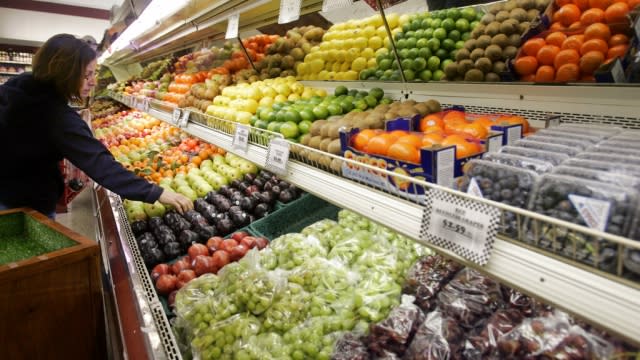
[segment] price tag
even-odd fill
[[[426,203],[420,235],[422,240],[435,245],[449,250],[463,257],[480,265],[485,265],[489,260],[499,225],[499,210],[485,204],[465,199],[455,195],[441,191],[429,191],[426,195]]]
[[[323,3],[322,12],[326,12],[337,9],[347,7],[353,4],[353,0],[324,0]]]
[[[181,109],[177,108],[176,107],[173,111],[172,116],[172,122],[174,125],[178,125],[181,117]]]
[[[148,98],[144,98],[143,101],[142,106],[142,110],[143,112],[147,112],[149,111],[150,103],[150,99]]]
[[[549,115],[546,120],[545,123],[545,128],[548,128],[558,126],[560,125],[560,121],[562,117],[559,115]]]
[[[281,0],[280,5],[280,11],[279,13],[278,24],[283,24],[291,22],[299,19],[300,15],[301,4],[301,0]]]
[[[237,124],[236,127],[232,144],[233,149],[245,152],[247,151],[250,128],[246,125]]]
[[[189,110],[185,110],[183,111],[178,124],[176,125],[181,128],[185,127],[188,123],[190,115],[190,111]]]
[[[625,83],[626,81],[625,73],[620,60],[616,59],[612,67],[611,72],[614,83]]]
[[[234,39],[238,37],[239,19],[239,13],[235,13],[230,15],[228,19],[227,28],[226,32],[225,39]]]
[[[266,169],[271,171],[277,174],[282,175],[286,174],[286,170],[289,154],[289,144],[286,140],[282,139],[273,139],[269,144],[265,166]]]
[[[491,136],[489,137],[486,145],[487,149],[487,153],[494,153],[499,151],[503,144],[502,135],[498,135],[500,136]]]
[[[522,127],[523,126],[519,125],[517,126],[511,127],[507,129],[507,144],[505,145],[510,145],[512,144],[516,141],[522,138]]]
[[[469,183],[469,185],[467,189],[467,193],[474,196],[478,197],[483,198],[483,195],[480,187],[477,182],[475,178],[472,177]]]

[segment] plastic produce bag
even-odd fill
[[[511,154],[530,158],[542,160],[550,163],[555,166],[570,158],[569,155],[562,153],[558,153],[521,147],[511,146],[503,146],[499,151],[499,153]]]
[[[596,147],[604,147],[611,148],[611,147],[620,149],[625,150],[629,150],[640,151],[640,137],[633,140],[628,140],[608,139],[601,142],[596,145]]]
[[[499,284],[492,279],[481,274],[473,269],[465,268],[458,273],[439,293],[437,304],[441,311],[447,316],[455,319],[460,326],[466,329],[471,329],[482,326],[484,320],[490,316],[497,308],[504,304]]]
[[[609,137],[616,135],[624,129],[607,124],[587,124],[579,123],[581,124],[571,123],[563,123],[553,129],[565,129],[569,131],[580,131],[586,133],[602,134],[603,135]]]
[[[423,323],[425,317],[422,311],[414,303],[415,297],[408,295],[402,295],[401,304],[393,309],[386,319],[376,324],[372,324],[370,328],[370,333],[367,339],[368,348],[378,356],[382,356],[388,351],[401,356],[409,345],[419,325]]]
[[[363,230],[358,230],[341,240],[333,246],[327,257],[329,259],[334,259],[340,261],[346,265],[350,265],[354,263],[357,258],[367,249],[373,244],[374,240],[372,239],[373,235],[367,231]]]
[[[311,294],[305,291],[301,286],[289,282],[286,287],[277,297],[266,311],[262,314],[261,318],[263,319],[262,326],[263,331],[270,331],[282,334],[289,330],[293,327],[306,320],[309,315],[309,310],[311,299]]]
[[[399,250],[386,241],[378,241],[373,244],[356,259],[351,268],[361,274],[371,271],[377,271],[384,272],[392,276],[396,282],[401,283],[405,280],[405,271],[404,264],[399,261]]]
[[[348,290],[358,282],[359,276],[357,272],[352,271],[341,262],[320,257],[314,257],[305,260],[301,265],[291,270],[288,274],[288,280],[301,286],[307,291],[311,292],[315,291],[318,287],[338,291],[344,291]]]
[[[537,134],[528,136],[525,139],[544,143],[562,145],[566,146],[582,151],[592,146],[594,144],[590,142],[574,139],[554,137],[552,136],[546,136]]]
[[[368,350],[361,337],[351,332],[346,333],[337,340],[331,358],[333,360],[369,360],[370,358]]]
[[[191,344],[193,353],[195,358],[206,359],[234,359],[237,351],[242,348],[242,343],[260,332],[260,321],[252,315],[244,313],[237,314],[224,320],[211,325],[192,340]]]
[[[571,157],[579,154],[582,150],[567,146],[536,141],[524,139],[520,139],[515,142],[513,146],[545,151],[559,154],[563,154],[567,155]]]
[[[272,332],[268,332],[250,336],[248,339],[240,341],[237,346],[237,350],[233,359],[253,360],[276,359],[287,359],[290,352],[289,346],[285,343],[280,335]]]
[[[325,249],[317,238],[313,236],[307,236],[297,233],[289,233],[281,236],[270,242],[270,246],[273,252],[278,257],[278,267],[286,270],[291,269],[302,264],[306,259],[318,256],[326,257],[327,254]]]
[[[504,153],[488,153],[483,156],[483,159],[489,161],[522,169],[533,171],[538,174],[549,172],[553,169],[553,164],[549,162],[542,160]]]
[[[291,329],[282,336],[285,343],[289,344],[290,352],[289,356],[294,359],[313,359],[322,358],[326,359],[331,357],[336,341],[344,335],[344,331],[348,331],[351,329],[343,329],[343,320],[338,316],[321,316],[310,318],[303,323]]]
[[[465,336],[464,330],[453,318],[449,318],[440,311],[436,310],[427,314],[425,320],[419,327],[410,345],[405,354],[404,359],[421,360],[462,359],[462,353]]]
[[[304,235],[309,236],[313,236],[318,239],[324,248],[329,251],[338,240],[346,233],[350,233],[351,231],[340,226],[335,220],[325,219],[319,221],[304,228],[301,232]]]
[[[507,308],[516,310],[521,313],[525,317],[532,317],[545,316],[553,312],[553,308],[550,306],[543,303],[516,290],[502,286],[502,290],[504,298],[507,303]]]
[[[523,314],[514,309],[500,309],[491,315],[482,329],[478,334],[468,336],[463,354],[466,359],[483,359],[497,351],[497,342],[499,337],[510,331],[520,324],[524,318]]]
[[[394,306],[398,305],[400,301],[401,287],[389,274],[377,271],[370,271],[365,274],[359,274],[362,276],[361,280],[354,289],[356,310],[359,316],[366,321],[375,322],[380,321],[386,317]]]
[[[640,149],[631,148],[620,146],[599,144],[588,149],[588,153],[608,154],[615,155],[625,156],[640,157]]]
[[[436,299],[439,292],[455,275],[459,271],[464,267],[456,262],[445,258],[440,255],[435,254],[420,258],[409,270],[404,285],[403,292],[415,296],[415,302],[425,312],[431,311],[435,306]]]

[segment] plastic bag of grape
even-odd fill
[[[372,270],[364,274],[361,274],[362,278],[355,289],[355,305],[358,315],[366,321],[375,322],[381,321],[388,315],[392,308],[400,303],[401,287],[388,273]]]
[[[270,247],[277,258],[279,268],[289,270],[302,264],[306,259],[318,256],[326,257],[327,253],[326,249],[322,246],[319,240],[314,236],[308,236],[298,233],[291,233],[280,236],[270,243]]]
[[[330,359],[333,350],[335,342],[344,334],[345,328],[343,319],[339,316],[320,316],[318,317],[312,317],[287,332],[283,336],[284,342],[289,345],[290,353],[290,357],[295,360],[312,359]]]
[[[245,313],[241,313],[232,316],[222,321],[209,326],[206,330],[201,332],[191,341],[192,351],[194,358],[205,359],[234,359],[236,352],[242,348],[243,342],[248,340],[251,336],[256,335],[260,332],[260,321],[252,315]]]
[[[306,319],[309,314],[309,310],[311,301],[311,294],[304,290],[300,285],[293,283],[288,283],[285,288],[274,300],[270,307],[263,313],[261,317],[263,321],[262,324],[263,331],[271,331],[283,334]]]
[[[613,355],[614,345],[595,335],[588,333],[583,329],[576,325],[571,324],[565,313],[556,312],[551,316],[526,319],[518,326],[509,332],[499,337],[497,343],[498,353],[501,358],[522,358],[539,357],[551,359],[609,359]]]
[[[403,292],[416,296],[416,304],[423,310],[427,312],[434,308],[437,296],[440,291],[455,275],[459,271],[464,267],[461,264],[445,258],[440,255],[430,255],[419,259],[411,268],[408,272],[406,280],[404,284]]]
[[[371,246],[374,242],[373,238],[377,237],[365,230],[359,230],[343,238],[335,244],[326,258],[339,260],[346,265],[350,265],[354,263],[357,258]]]
[[[403,355],[417,329],[424,321],[424,313],[414,303],[415,297],[408,295],[402,295],[401,304],[393,309],[387,318],[376,324],[372,324],[370,328],[370,334],[367,339],[368,348],[378,356],[382,356],[388,351],[392,352],[398,355]]]
[[[192,280],[179,290],[176,294],[174,306],[174,312],[176,315],[174,322],[174,327],[179,346],[183,352],[188,349],[189,345],[193,339],[195,332],[204,327],[208,326],[208,318],[207,314],[210,314],[211,305],[210,302],[216,291],[219,281],[218,277],[214,274],[206,274],[198,278]]]
[[[280,335],[272,332],[262,333],[256,336],[251,336],[246,340],[241,340],[238,344],[234,359],[243,360],[283,359],[288,358],[290,351],[289,345],[285,344]]]
[[[330,219],[324,219],[310,225],[304,228],[301,232],[303,235],[316,237],[328,252],[338,240],[343,237],[346,230],[335,221]]]
[[[500,309],[491,316],[480,332],[468,335],[465,344],[465,348],[463,352],[465,358],[471,360],[478,360],[483,359],[497,351],[497,339],[504,334],[510,331],[522,322],[524,318],[522,313],[514,309]]]
[[[358,282],[359,278],[358,273],[347,268],[342,262],[335,260],[330,260],[320,257],[308,258],[299,266],[291,270],[288,274],[288,281],[301,285],[306,291],[313,292],[319,287],[339,292],[348,290]]]
[[[425,321],[419,326],[413,339],[404,356],[405,359],[420,360],[462,359],[462,354],[463,344],[465,337],[464,329],[458,325],[457,321],[452,318],[447,317],[441,312],[436,310],[427,314]]]
[[[438,296],[437,304],[440,309],[445,315],[454,318],[464,329],[472,329],[483,325],[483,321],[491,315],[499,306],[503,305],[503,300],[500,286],[496,281],[481,274],[475,270],[469,268],[465,268],[458,273],[440,292]]]
[[[336,342],[331,359],[334,360],[369,360],[370,358],[367,347],[364,343],[362,337],[350,332],[340,337]]]

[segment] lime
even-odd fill
[[[399,49],[403,49],[407,47],[407,40],[405,39],[399,39],[396,43],[396,47]]]
[[[362,91],[359,91],[357,96],[355,97],[358,98],[363,98],[369,95],[370,94],[366,91],[360,90]]]
[[[302,118],[298,111],[291,109],[285,113],[285,121],[288,122],[298,123],[298,122],[302,121]]]
[[[471,30],[475,29],[480,23],[479,21],[474,21],[470,23],[469,28]]]
[[[426,68],[427,64],[427,62],[424,58],[418,57],[413,60],[412,69],[418,73],[419,72]]]
[[[404,71],[403,69],[403,73],[406,81],[414,81],[415,77],[415,74],[413,70],[409,69],[405,69]]]
[[[388,58],[388,55],[386,54],[380,54],[376,56],[376,62],[378,65],[384,60]]]
[[[441,70],[435,70],[437,71],[433,72],[433,80],[438,81],[440,81],[444,76],[445,75],[443,71]]]
[[[476,21],[480,21],[482,18],[484,14],[481,12],[476,12],[476,16],[475,19]]]
[[[389,59],[385,59],[378,63],[378,65],[379,69],[384,70],[390,69],[392,64],[392,61]]]
[[[421,28],[421,21],[419,19],[415,19],[410,22],[410,29],[415,31]]]
[[[327,107],[327,111],[328,109],[330,115],[340,115],[342,114],[342,110],[341,106],[336,103],[332,103]]]
[[[387,81],[390,80],[390,77],[386,75],[382,75],[384,76],[379,77],[379,80],[383,81]]]
[[[450,52],[442,48],[441,48],[436,51],[435,56],[436,56],[442,60],[443,60],[449,57]]]
[[[344,86],[339,86],[335,88],[334,92],[335,96],[338,96],[343,95],[348,93],[348,89]]]
[[[383,97],[380,101],[380,104],[390,104],[394,101],[392,99],[387,97]]]
[[[387,77],[388,79],[394,72],[394,70],[390,69],[388,70],[386,70],[383,75]]]
[[[276,122],[285,122],[286,120],[285,116],[287,111],[285,110],[279,110],[276,114]]]
[[[445,67],[449,64],[455,62],[451,59],[444,59],[446,60],[442,61],[441,65],[441,69],[443,69],[443,71]]]
[[[315,117],[313,111],[308,109],[305,109],[299,112],[300,115],[302,120],[305,121],[314,121],[315,119]]]
[[[406,33],[404,38],[407,39],[412,37],[416,37],[415,34],[416,34],[415,31],[411,30],[413,31],[409,31]]]
[[[462,34],[461,39],[463,41],[464,41],[468,40],[471,36],[470,32],[466,32]]]
[[[426,29],[430,28],[433,20],[430,18],[426,18],[421,21],[421,28],[426,30]]]
[[[432,51],[427,47],[423,48],[420,48],[418,51],[418,56],[421,58],[427,59],[432,56]]]
[[[428,40],[428,48],[433,51],[437,51],[440,47],[440,41],[436,38],[435,37]]]
[[[398,72],[394,72],[394,73],[390,78],[389,80],[394,81],[399,81],[401,80],[400,73]]]
[[[406,32],[411,30],[410,26],[411,25],[407,23],[408,24],[404,24],[402,27],[402,32],[403,32],[407,33]]]
[[[394,38],[396,41],[404,38],[404,33],[402,32],[397,32],[394,37]]]
[[[354,97],[358,94],[358,90],[356,89],[352,89],[348,91],[348,95],[346,96],[351,96],[352,98],[345,97],[347,98],[345,99],[349,99],[351,101],[353,100],[353,96]]]
[[[407,42],[406,47],[410,49],[416,47],[417,39],[416,37],[411,37],[407,39]]]
[[[280,126],[279,131],[285,138],[294,138],[298,136],[300,132],[296,123],[294,122],[287,121]]]
[[[453,19],[449,18],[448,18],[444,20],[443,20],[441,25],[447,32],[452,30],[455,29],[455,22]]]
[[[428,59],[427,64],[427,66],[429,70],[434,71],[438,70],[441,62],[440,58],[436,56],[432,56]]]
[[[424,70],[419,73],[419,78],[423,81],[430,81],[432,78],[432,73],[431,71],[427,69],[428,70]]]
[[[304,120],[298,124],[298,128],[301,134],[305,134],[309,133],[311,125],[312,125],[312,121]]]
[[[271,122],[273,123],[269,123],[267,127],[267,130],[274,132],[279,132],[280,127],[282,123],[278,122]]]
[[[455,47],[456,50],[461,49],[465,46],[464,45],[465,42],[461,40],[457,41],[456,40]]]
[[[403,59],[401,65],[402,65],[402,69],[410,69],[412,67],[413,63],[414,62],[410,59]]]
[[[251,126],[255,126],[256,121],[259,121],[259,118],[257,116],[253,115],[253,117],[252,115],[249,121],[249,123]]]
[[[442,48],[447,50],[451,50],[455,49],[455,42],[451,39],[447,38],[443,40],[441,44]]]
[[[461,15],[460,10],[456,8],[450,8],[452,9],[448,9],[446,13],[447,18],[450,18],[454,20],[458,19]]]
[[[423,48],[427,47],[428,43],[428,40],[426,38],[422,38],[417,41],[416,46],[419,48]]]
[[[357,100],[354,103],[354,107],[353,111],[358,110],[366,110],[368,107],[367,102],[362,98]]]
[[[433,37],[434,29],[430,28],[425,30],[425,38],[428,39],[432,38]]]
[[[263,129],[267,129],[269,124],[267,121],[261,120],[257,120],[253,126]]]
[[[385,71],[378,69],[380,70],[376,70],[374,76],[378,78],[379,78],[384,75],[384,73]]]
[[[420,29],[416,31],[414,37],[418,40],[422,38],[424,38],[424,34],[425,30],[424,29]]]
[[[476,12],[473,8],[469,7],[468,7],[461,10],[461,15],[462,17],[470,22],[476,20]]]
[[[395,58],[392,62],[392,68],[389,70],[394,69],[398,69],[399,65],[398,66],[398,62]]]
[[[369,95],[374,97],[376,100],[380,100],[384,95],[384,91],[380,88],[376,87],[377,88],[373,88],[369,91]]]
[[[361,80],[366,80],[373,75],[374,71],[373,69],[365,69],[361,71],[358,77]]]
[[[431,26],[432,29],[436,29],[441,27],[442,21],[441,19],[433,19]]]
[[[344,100],[339,104],[342,110],[342,113],[347,113],[353,109],[354,107],[353,100],[351,101]]]
[[[455,24],[455,28],[459,31],[461,32],[465,32],[469,30],[470,26],[470,24],[468,20],[463,18],[459,18],[461,19],[456,20]]]
[[[435,30],[434,31],[433,37],[441,41],[447,38],[447,30],[446,30],[443,28],[439,28]]]
[[[405,59],[409,58],[409,49],[405,48],[398,51],[398,54],[401,59]]]
[[[419,54],[419,49],[417,48],[413,48],[409,50],[409,54],[408,58],[413,59],[417,58]]]
[[[258,116],[260,120],[262,120],[267,121],[272,111],[268,109],[265,108],[258,112]]]
[[[378,102],[378,98],[370,94],[365,97],[364,98],[365,103],[366,101],[367,106],[372,108],[376,106]]]
[[[329,112],[326,106],[319,105],[315,107],[314,106],[313,112],[315,116],[316,119],[325,119],[329,116]]]
[[[460,40],[461,36],[461,32],[456,29],[454,29],[448,33],[448,38],[454,41],[455,42]]]

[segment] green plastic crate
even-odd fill
[[[265,218],[256,221],[249,225],[252,230],[261,236],[266,238],[270,241],[282,235],[289,233],[299,232],[307,226],[324,219],[328,219],[337,220],[339,208],[315,196],[309,194],[282,208],[275,211]]]

